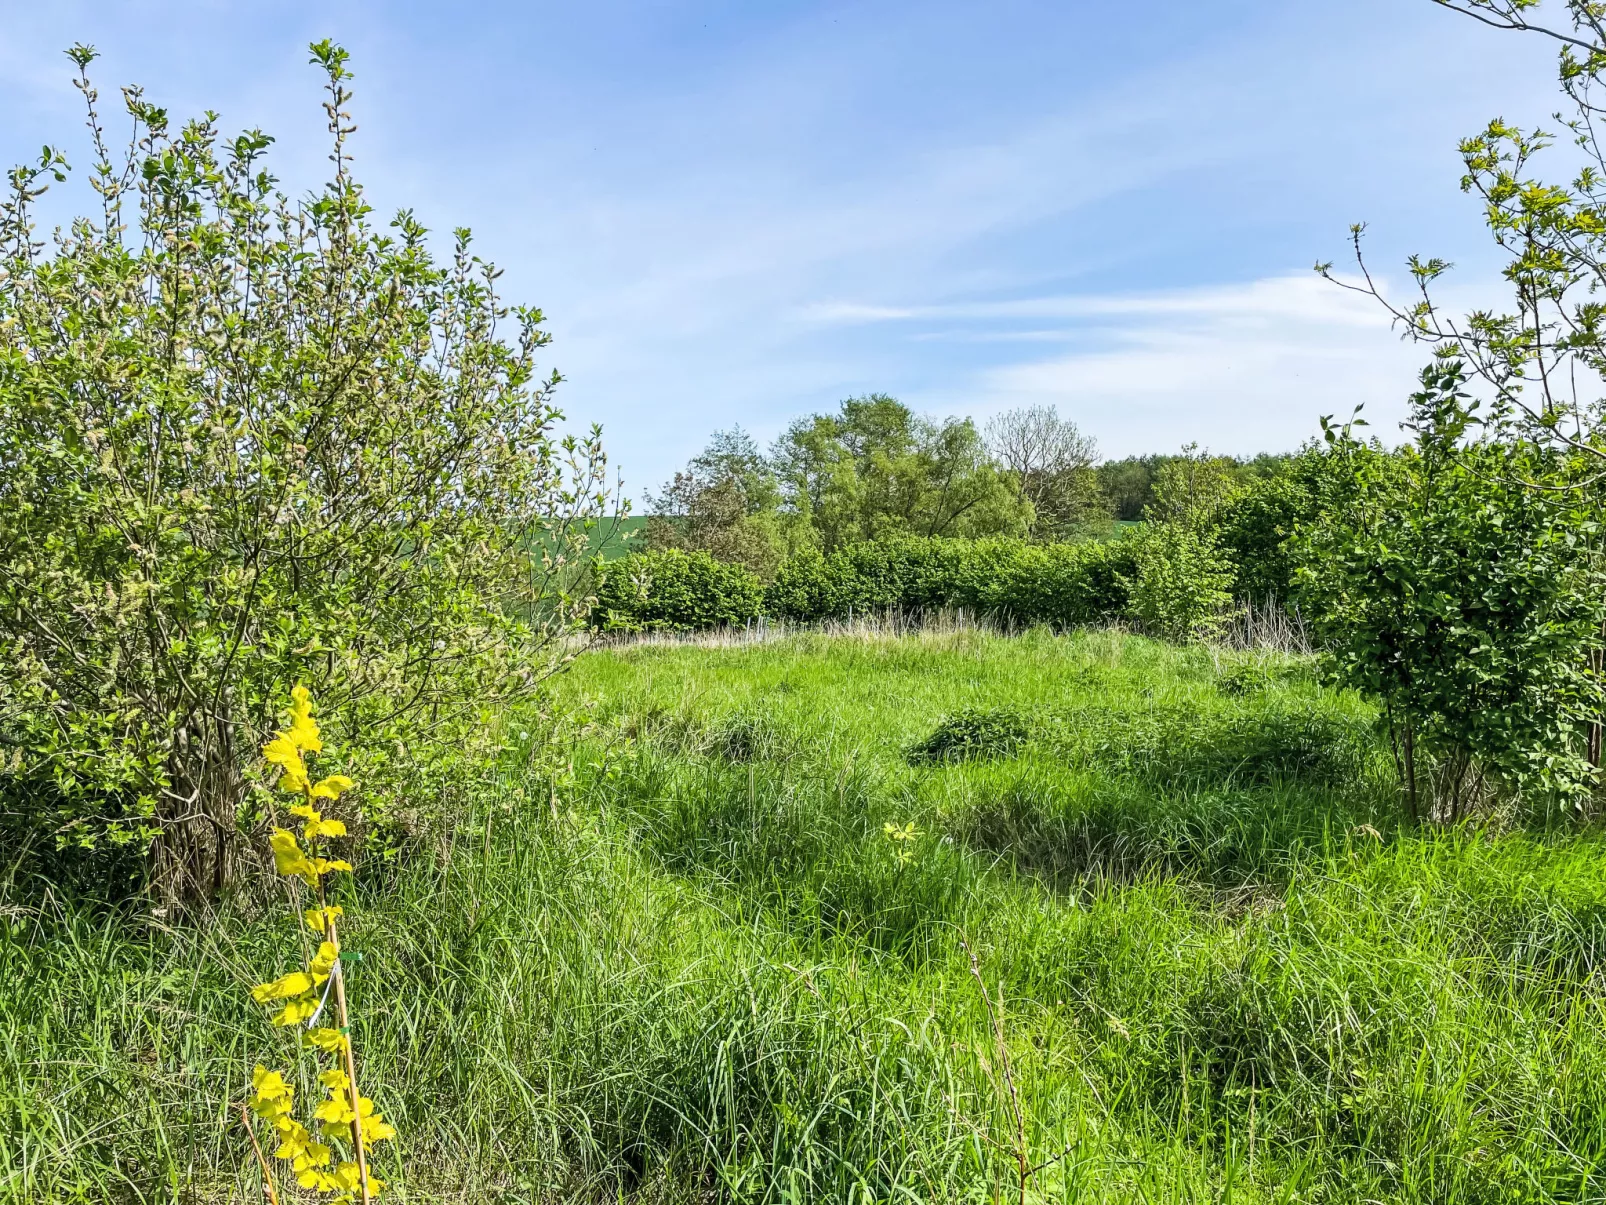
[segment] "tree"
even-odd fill
[[[939,423],[916,415],[896,399],[877,394],[843,401],[837,414],[808,416],[795,422],[776,443],[771,456],[788,510],[808,519],[828,552],[856,540],[875,540],[901,536],[965,536],[1024,533],[1031,512],[990,458],[972,421],[952,418]]]
[[[1571,178],[1562,184],[1540,178],[1535,167],[1555,136],[1540,127],[1526,130],[1498,118],[1460,143],[1463,191],[1479,198],[1488,230],[1508,259],[1503,274],[1511,288],[1510,306],[1458,316],[1435,303],[1433,287],[1451,266],[1443,259],[1413,255],[1407,263],[1417,294],[1408,304],[1384,298],[1362,253],[1363,224],[1350,231],[1361,285],[1336,280],[1329,262],[1316,265],[1323,276],[1376,298],[1409,336],[1432,347],[1444,363],[1460,366],[1484,394],[1478,399],[1464,391],[1436,421],[1477,425],[1493,440],[1530,442],[1559,455],[1570,471],[1559,479],[1526,478],[1511,484],[1544,492],[1573,491],[1594,531],[1601,531],[1606,508],[1600,485],[1606,473],[1606,402],[1597,391],[1606,367],[1606,306],[1597,293],[1606,276],[1606,152],[1601,133],[1602,87],[1606,82],[1606,10],[1592,0],[1564,0],[1557,24],[1542,20],[1538,0],[1433,0],[1441,6],[1495,28],[1540,35],[1558,46],[1560,85],[1570,111],[1557,115],[1576,150]],[[1601,628],[1588,655],[1598,679],[1606,672],[1606,627]],[[1600,764],[1603,729],[1599,715],[1592,724],[1591,757]],[[1606,544],[1596,537],[1589,551],[1597,563],[1606,561]]]
[[[1236,564],[1234,591],[1239,598],[1290,601],[1297,564],[1292,545],[1299,528],[1318,519],[1320,495],[1313,480],[1322,469],[1322,456],[1314,446],[1297,457],[1259,458],[1251,464],[1263,464],[1267,471],[1249,476],[1247,483],[1216,512],[1213,534],[1222,549]]]
[[[1126,523],[1141,520],[1152,498],[1153,482],[1156,469],[1169,458],[1164,456],[1150,455],[1141,457],[1128,457],[1118,461],[1104,461],[1096,470],[1099,487],[1116,519]]]
[[[1213,526],[1221,511],[1240,490],[1237,463],[1230,458],[1213,456],[1199,450],[1197,444],[1187,444],[1180,455],[1167,458],[1158,465],[1154,473],[1150,501],[1143,511],[1145,520],[1201,529]]]
[[[1536,160],[1555,139],[1543,129],[1523,130],[1498,118],[1460,144],[1463,191],[1479,197],[1491,235],[1509,258],[1503,274],[1513,290],[1510,310],[1478,311],[1460,318],[1434,302],[1431,287],[1451,266],[1446,260],[1413,256],[1407,263],[1418,294],[1410,305],[1391,301],[1376,287],[1362,252],[1363,225],[1351,227],[1353,250],[1364,283],[1356,285],[1334,278],[1331,263],[1319,263],[1316,270],[1342,286],[1367,293],[1382,303],[1408,335],[1435,347],[1445,359],[1461,363],[1487,393],[1483,407],[1468,396],[1466,410],[1492,431],[1508,431],[1577,453],[1606,471],[1605,408],[1585,391],[1606,372],[1606,306],[1596,292],[1606,276],[1606,149],[1601,137],[1602,88],[1606,83],[1606,10],[1592,0],[1565,0],[1566,23],[1558,27],[1529,19],[1540,8],[1538,0],[1432,0],[1437,4],[1497,28],[1541,34],[1559,45],[1561,88],[1571,108],[1571,116],[1558,115],[1584,161],[1568,183],[1550,183],[1531,174]]]
[[[462,229],[447,264],[431,258],[424,228],[405,210],[382,232],[350,172],[347,54],[325,41],[311,51],[326,76],[334,178],[303,202],[289,202],[261,164],[271,138],[255,130],[224,141],[210,115],[174,129],[165,111],[126,90],[135,139],[117,163],[105,144],[85,46],[72,49],[89,113],[100,214],[78,219],[49,246],[33,235],[34,201],[67,173],[65,157],[48,148],[35,166],[15,170],[0,216],[0,639],[9,671],[0,685],[4,809],[36,835],[78,845],[148,846],[154,885],[172,898],[212,896],[229,878],[254,757],[294,682],[312,687],[379,807],[407,780],[428,790],[457,772],[449,754],[482,740],[489,712],[532,692],[565,656],[555,642],[585,611],[572,574],[591,519],[607,506],[600,435],[557,438],[556,375],[538,376],[537,357],[549,342],[538,309],[507,309]]]
[[[1003,412],[989,419],[983,431],[989,451],[1014,481],[1018,498],[1032,506],[1030,536],[1052,538],[1067,535],[1092,519],[1107,518],[1110,511],[1093,468],[1097,460],[1097,444],[1091,437],[1083,435],[1074,423],[1060,418],[1053,406],[1034,406]]]
[[[1132,539],[1136,567],[1127,582],[1130,614],[1148,635],[1181,643],[1204,639],[1221,631],[1232,596],[1233,567],[1207,532],[1179,523],[1152,523]]]
[[[772,578],[783,558],[798,547],[807,527],[779,513],[780,491],[775,475],[751,437],[739,427],[715,434],[707,447],[648,501],[655,513],[648,526],[648,546],[660,550],[703,551],[722,561],[742,565],[766,580]]]

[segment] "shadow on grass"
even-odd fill
[[[1056,765],[1027,761],[975,784],[977,801],[952,818],[956,836],[968,847],[1058,893],[1083,894],[1091,883],[1128,882],[1155,876],[1186,878],[1225,894],[1224,907],[1250,907],[1236,898],[1247,885],[1284,883],[1299,863],[1329,847],[1335,834],[1347,834],[1364,826],[1386,831],[1398,810],[1386,795],[1313,786],[1296,781],[1274,780],[1251,786],[1186,790],[1091,773],[1067,773]]]

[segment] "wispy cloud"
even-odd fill
[[[1378,303],[1311,276],[1279,276],[1237,286],[1160,292],[1141,296],[1049,299],[1044,306],[1097,321],[1066,333],[1078,346],[1064,354],[997,365],[981,373],[972,385],[979,413],[1030,404],[1053,404],[1098,438],[1106,454],[1120,455],[1173,447],[1192,440],[1230,454],[1292,448],[1315,433],[1320,414],[1345,414],[1362,404],[1381,435],[1391,437],[1426,350],[1401,340]]]
[[[227,128],[256,124],[279,136],[271,165],[297,193],[326,172],[316,78],[304,65],[306,40],[331,34],[352,46],[357,74],[357,169],[381,212],[405,204],[437,230],[472,225],[479,250],[504,268],[508,298],[549,313],[564,406],[580,423],[600,419],[633,485],[660,481],[716,428],[740,421],[762,437],[849,394],[881,389],[938,412],[976,413],[1029,401],[1055,401],[1120,454],[1198,440],[1232,451],[1291,445],[1312,431],[1316,413],[1398,404],[1421,354],[1395,340],[1375,308],[1289,269],[1340,251],[1347,222],[1362,217],[1409,240],[1379,258],[1419,249],[1465,261],[1477,210],[1454,206],[1455,137],[1482,124],[1489,104],[1523,120],[1550,111],[1552,51],[1394,0],[1323,6],[1249,0],[1226,13],[1168,0],[1140,18],[1129,8],[1009,0],[986,11],[955,0],[764,6],[622,0],[538,9],[497,0],[477,6],[298,0],[262,9],[203,0],[149,0],[137,6],[0,0],[0,149],[16,159],[81,128],[60,48],[80,38],[102,45],[104,96],[121,80],[141,80],[178,115],[213,106]]]

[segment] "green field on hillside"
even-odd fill
[[[531,717],[508,718],[515,748],[439,829],[361,873],[347,941],[363,955],[351,977],[366,1087],[402,1134],[380,1168],[396,1201],[1018,1201],[1023,1161],[1032,1202],[1578,1202],[1606,1197],[1605,862],[1595,833],[1506,815],[1458,832],[1406,826],[1369,707],[1317,684],[1310,663],[1280,655],[1172,647],[1113,632],[1007,638],[963,633],[894,639],[795,637],[750,647],[640,646],[583,654],[556,692],[585,727],[558,761],[517,744]],[[0,993],[0,1200],[257,1201],[250,1151],[232,1114],[253,1064],[280,1053],[243,987],[276,971],[289,926],[282,907],[239,905],[200,927],[77,905],[24,880],[7,885]]]

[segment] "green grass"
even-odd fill
[[[1034,1178],[1032,1200],[1098,1202],[1585,1202],[1606,1198],[1606,861],[1594,832],[1495,826],[1446,833],[1404,826],[1366,705],[1317,686],[1304,663],[1092,635],[880,640],[800,638],[749,648],[643,647],[587,654],[559,687],[563,703],[588,717],[560,798],[518,750],[471,792],[472,806],[393,866],[366,868],[349,938],[364,952],[351,982],[367,1086],[402,1137],[380,1166],[401,1201],[978,1201],[1016,1198],[998,1056],[969,955],[1002,1009],[1033,1160],[1065,1155]],[[254,1061],[285,1057],[242,987],[283,966],[289,929],[280,909],[240,905],[199,929],[61,899],[22,879],[8,889],[0,961],[0,1201],[257,1200],[248,1149],[227,1113]],[[964,733],[963,755],[921,757],[939,731]],[[890,841],[883,825],[914,822],[915,842]]]

